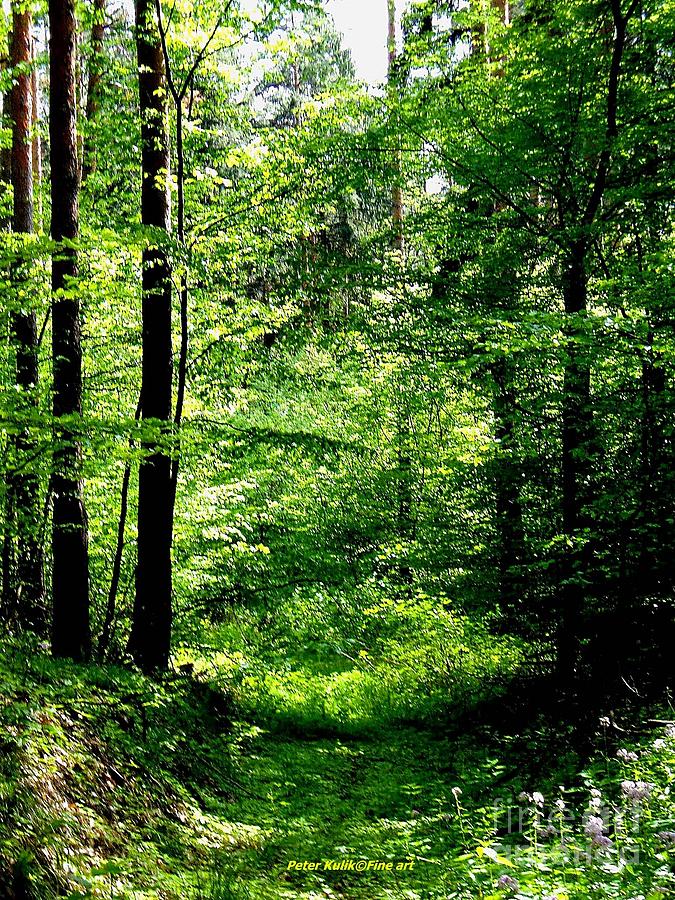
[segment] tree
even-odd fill
[[[88,531],[81,470],[81,447],[78,431],[81,426],[82,406],[82,359],[80,303],[77,286],[77,242],[79,227],[79,171],[76,118],[77,101],[76,84],[77,27],[74,0],[49,0],[50,46],[50,144],[52,213],[51,235],[56,244],[52,260],[52,308],[53,409],[55,424],[52,485],[53,489],[52,574],[53,609],[52,648],[55,655],[84,660],[90,656]]]
[[[162,246],[162,238],[170,231],[170,205],[168,185],[170,162],[167,110],[167,87],[162,46],[154,1],[136,0],[136,39],[141,126],[142,187],[141,196],[142,224],[148,228],[148,246],[142,252],[142,363],[141,414],[144,422],[158,430],[159,438],[144,442],[145,457],[139,467],[138,523],[136,589],[132,628],[129,647],[135,661],[146,673],[161,670],[168,666],[171,640],[172,605],[172,569],[171,552],[173,529],[171,458],[166,442],[170,432],[172,399],[171,275],[166,246]]]
[[[8,564],[3,578],[3,603],[5,615],[18,625],[41,632],[45,625],[43,563],[39,532],[41,517],[39,476],[24,462],[35,454],[35,445],[30,436],[28,426],[23,426],[14,440],[17,471],[8,473],[7,506],[9,521],[6,526],[5,542],[16,542],[16,552],[7,546],[4,551],[5,560],[15,557],[14,572]],[[12,129],[11,172],[13,191],[13,231],[19,236],[33,233],[32,86],[32,48],[31,33],[32,15],[29,7],[16,3],[12,7],[12,29],[10,37],[10,61],[15,75],[10,97]],[[12,327],[16,352],[16,383],[19,399],[18,415],[25,418],[36,403],[35,393],[38,380],[38,334],[35,310],[31,308],[30,293],[27,282],[27,263],[18,256],[13,267],[13,281],[16,308],[12,315]]]

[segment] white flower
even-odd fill
[[[601,817],[597,816],[589,816],[584,828],[586,835],[593,837],[597,835],[602,835],[605,826]]]
[[[632,781],[624,780],[621,785],[622,791],[627,798],[637,802],[644,800],[649,798],[654,788],[653,784],[642,781]]]
[[[593,845],[603,849],[609,849],[612,845],[612,841],[607,836],[600,834],[595,833],[591,837],[592,843]]]
[[[566,805],[564,800],[560,798],[555,801],[555,806],[558,811],[563,812],[565,811]]]
[[[616,751],[616,757],[624,762],[634,762],[638,761],[638,756],[635,752],[622,748]]]
[[[543,795],[539,792],[534,792],[532,795],[532,799],[536,806],[540,807],[544,806],[545,799]]]

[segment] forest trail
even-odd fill
[[[292,897],[314,899],[322,897],[383,899],[440,895],[449,878],[447,855],[457,845],[459,824],[452,788],[457,785],[456,764],[461,749],[457,740],[406,727],[386,729],[367,736],[311,738],[253,730],[242,747],[240,782],[243,788],[236,800],[224,804],[221,814],[229,820],[262,828],[260,847],[239,855],[236,881],[250,898]],[[331,871],[324,868],[324,861],[369,861],[395,864],[391,871]],[[317,871],[300,871],[288,864],[321,863]]]

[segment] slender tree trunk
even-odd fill
[[[129,490],[131,478],[131,461],[126,463],[123,475],[120,500],[120,509],[114,558],[103,626],[97,648],[97,656],[100,662],[104,660],[108,650],[112,636],[117,604],[117,596],[120,582],[125,543],[125,535],[129,501]],[[140,417],[141,411],[141,401],[139,397],[134,417],[137,422]],[[134,441],[130,438],[129,449],[133,449]]]
[[[166,448],[154,443],[145,443],[147,456],[140,465],[138,512],[138,559],[135,603],[129,648],[137,664],[146,672],[166,669],[169,661],[172,613],[171,600],[172,589],[171,550],[173,532],[171,458]],[[142,137],[142,224],[168,232],[170,228],[168,177],[170,163],[166,96],[167,90],[162,47],[157,24],[156,11],[152,0],[136,0],[136,33]],[[169,262],[163,247],[155,246],[144,250],[142,282],[142,376],[141,403],[143,420],[159,423],[167,437],[171,426],[172,359],[171,324],[171,286]]]
[[[106,0],[94,0],[93,22],[91,32],[91,54],[90,58],[86,105],[86,130],[83,147],[82,181],[85,181],[96,169],[97,162],[95,137],[92,132],[99,113],[104,58],[103,53],[106,7]]]
[[[607,87],[605,141],[599,156],[592,188],[586,205],[579,219],[572,223],[573,231],[580,235],[570,241],[564,261],[563,282],[564,311],[567,317],[576,317],[568,329],[568,361],[564,370],[562,412],[562,508],[563,532],[568,544],[562,566],[561,605],[558,639],[558,674],[567,685],[575,678],[579,659],[581,624],[592,553],[589,535],[584,534],[584,527],[590,524],[583,511],[590,498],[590,461],[596,450],[591,445],[592,416],[590,391],[591,371],[587,353],[580,349],[577,338],[583,327],[578,320],[588,309],[588,278],[586,270],[589,245],[589,233],[595,222],[605,194],[615,141],[618,136],[619,83],[629,21],[637,7],[637,2],[632,2],[624,16],[621,0],[610,0],[613,28],[612,45]]]
[[[39,479],[35,473],[28,471],[9,472],[7,490],[11,495],[17,541],[15,568],[5,588],[5,602],[13,602],[15,620],[19,626],[42,632],[45,626],[43,567],[39,533],[40,518]],[[13,231],[18,234],[33,233],[33,179],[31,130],[32,122],[32,76],[30,65],[32,60],[31,31],[32,19],[30,10],[16,4],[12,11],[12,30],[10,40],[11,65],[17,72],[11,94],[12,136],[11,164],[13,191]],[[28,414],[36,402],[35,391],[38,379],[38,337],[35,311],[21,310],[20,294],[27,289],[27,266],[17,257],[11,273],[18,309],[12,313],[12,328],[16,351],[16,382],[20,416]],[[34,443],[25,428],[14,439],[17,463],[34,453]]]
[[[79,165],[77,155],[76,102],[76,50],[77,30],[74,0],[49,0],[50,50],[50,139],[52,212],[51,235],[57,244],[52,263],[52,342],[54,387],[53,410],[56,421],[53,486],[53,614],[52,647],[55,655],[84,660],[90,657],[88,538],[81,472],[81,448],[73,422],[82,414],[82,363],[80,306],[78,297],[70,294],[77,274],[77,252],[72,245],[78,236]]]

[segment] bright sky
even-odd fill
[[[351,50],[358,77],[372,84],[384,82],[387,68],[387,0],[327,0],[326,7],[333,17],[339,30],[344,34],[346,46]],[[404,5],[402,0],[396,0],[400,15],[400,8]]]

